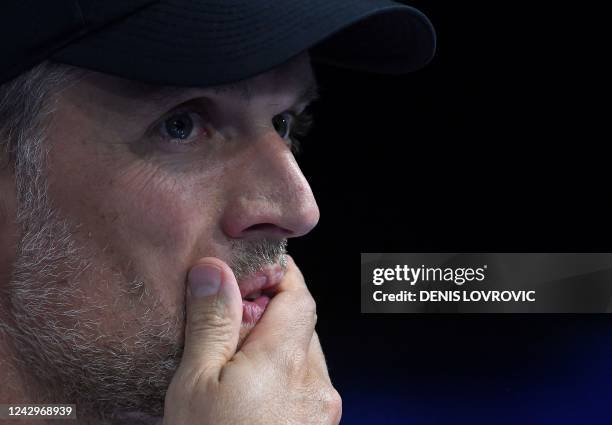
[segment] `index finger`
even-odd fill
[[[275,296],[270,300],[262,317],[246,339],[240,351],[246,353],[253,350],[271,352],[282,346],[301,350],[305,353],[308,352],[316,322],[316,304],[307,288],[302,274],[291,257],[288,256],[288,263],[286,272]]]

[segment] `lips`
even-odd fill
[[[253,326],[259,321],[265,310],[270,300],[275,294],[285,271],[278,265],[268,266],[256,273],[244,277],[238,282],[242,298],[243,309],[242,324]]]

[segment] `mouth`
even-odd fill
[[[280,265],[275,264],[267,267],[257,272],[241,278],[238,282],[242,298],[243,309],[242,324],[248,326],[254,326],[260,319],[264,313],[269,302],[276,293],[284,272]]]

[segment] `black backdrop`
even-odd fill
[[[304,144],[299,161],[314,191],[322,213],[319,225],[308,237],[290,242],[290,250],[303,270],[318,303],[320,335],[334,381],[344,398],[344,424],[379,423],[433,424],[480,423],[513,424],[612,423],[604,417],[604,401],[612,398],[612,320],[604,315],[491,315],[485,316],[361,315],[359,299],[359,252],[609,252],[612,242],[609,159],[608,104],[603,90],[604,62],[610,48],[604,45],[604,13],[593,3],[566,5],[559,2],[411,2],[431,18],[438,34],[438,54],[427,68],[403,77],[375,76],[321,67],[316,68],[323,98],[314,108],[317,125]]]

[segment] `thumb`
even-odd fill
[[[235,276],[227,264],[217,258],[209,257],[199,261],[189,272],[186,293],[186,321],[184,353],[181,362],[181,367],[212,377],[217,378],[221,369],[233,356],[237,348],[242,317],[242,300]]]

